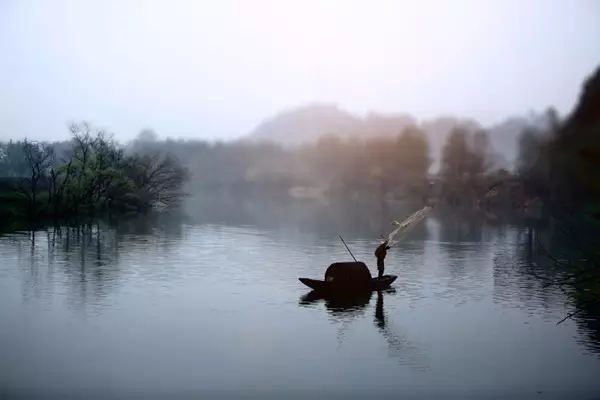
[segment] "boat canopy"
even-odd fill
[[[325,272],[325,281],[333,281],[337,283],[344,284],[358,285],[365,284],[370,284],[372,276],[366,264],[362,262],[337,262],[330,265]]]

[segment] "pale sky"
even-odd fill
[[[122,141],[133,137],[144,127],[154,128],[160,136],[228,139],[244,135],[264,119],[283,109],[311,102],[333,102],[350,111],[360,113],[371,111],[410,113],[420,118],[446,114],[474,117],[485,123],[497,122],[507,116],[553,106],[565,113],[575,103],[582,81],[600,62],[600,1],[592,0],[450,0],[446,1],[258,0],[233,1],[133,0],[0,0],[0,139],[29,137],[33,139],[67,138],[66,123],[72,120],[87,120],[114,131]]]

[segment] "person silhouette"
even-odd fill
[[[384,240],[383,243],[378,246],[374,253],[376,257],[377,261],[378,274],[378,278],[381,278],[383,276],[385,265],[385,258],[387,254],[387,250],[391,248],[388,244],[388,240]]]

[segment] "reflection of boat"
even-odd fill
[[[381,291],[377,291],[377,299],[374,312],[374,324],[385,339],[388,345],[388,355],[398,360],[401,364],[406,365],[416,370],[425,371],[429,369],[429,361],[427,355],[410,342],[406,335],[395,332],[390,328],[384,308],[384,294],[396,294],[395,288],[391,288]],[[321,301],[324,301],[326,309],[336,323],[341,323],[341,332],[345,331],[351,322],[364,313],[368,306],[372,297],[372,293],[370,291],[352,295],[348,294],[324,294],[313,290],[300,298],[299,306],[310,306],[316,304]],[[339,333],[340,341],[344,333]]]
[[[383,290],[389,287],[398,277],[394,275],[384,275],[381,277],[372,278],[368,267],[362,262],[338,262],[330,265],[327,269],[325,275],[325,280],[318,280],[307,278],[298,278],[302,283],[314,290],[320,293],[335,294],[339,294],[362,293]]]
[[[371,299],[372,295],[371,291],[361,293],[357,295],[333,295],[313,290],[311,292],[301,297],[300,304],[305,306],[315,304],[321,301],[325,303],[326,308],[332,316],[354,315],[363,310],[367,307]]]
[[[313,306],[321,302],[323,302],[327,311],[334,320],[341,321],[349,321],[364,313],[369,305],[372,298],[372,292],[369,291],[355,294],[338,294],[324,293],[313,290],[300,297],[299,306]],[[389,288],[382,293],[391,294],[397,293],[394,288]]]

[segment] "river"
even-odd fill
[[[515,226],[479,224],[473,229],[431,216],[388,253],[386,272],[399,275],[393,289],[350,304],[334,304],[305,297],[309,291],[297,277],[321,278],[330,262],[351,259],[336,233],[343,233],[349,248],[375,272],[373,254],[378,237],[357,230],[337,232],[282,222],[266,226],[169,220],[116,227],[101,224],[82,234],[63,228],[0,235],[0,397],[39,398],[107,398],[134,395],[144,398],[170,398],[192,396],[199,398],[327,398],[335,396],[342,398],[550,398],[587,399],[600,392],[600,348],[592,324],[575,319],[556,325],[571,309],[561,291],[545,286],[526,272],[533,265],[523,243],[524,230]]]

